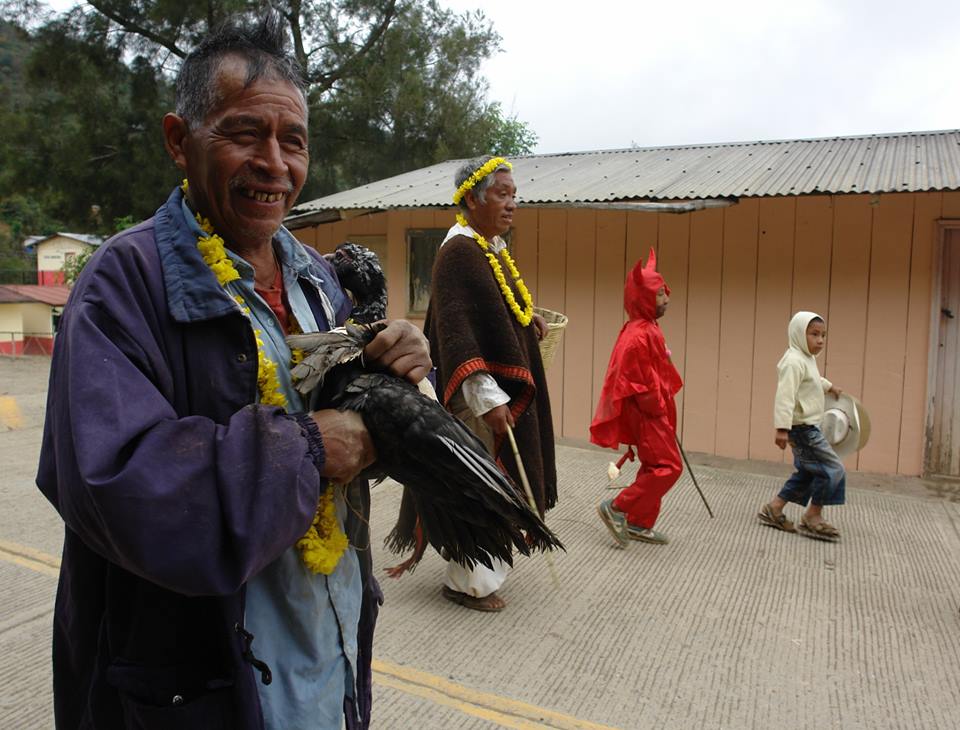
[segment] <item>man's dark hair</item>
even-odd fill
[[[216,80],[221,62],[227,55],[238,55],[248,63],[245,88],[266,75],[291,83],[306,96],[306,86],[300,64],[287,50],[288,38],[280,16],[274,11],[270,11],[253,23],[235,17],[224,21],[187,56],[180,69],[176,83],[176,113],[192,126],[201,123],[218,102]]]

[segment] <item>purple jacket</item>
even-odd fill
[[[54,682],[56,722],[59,728],[262,728],[257,689],[264,667],[256,658],[256,642],[242,625],[245,582],[302,537],[312,521],[321,488],[322,439],[310,417],[254,404],[258,353],[250,325],[203,262],[181,210],[177,190],[151,219],[111,239],[87,264],[64,311],[53,358],[37,485],[64,518],[66,529],[54,624]],[[369,718],[370,646],[380,593],[370,571],[369,551],[361,551],[365,590],[361,626],[357,707],[347,706],[348,727],[365,726]],[[313,266],[300,280],[319,324],[326,322],[314,282],[319,280],[342,322],[351,307],[329,264],[315,253]],[[355,544],[368,544],[358,532],[363,525],[346,525]]]

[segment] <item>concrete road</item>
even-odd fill
[[[443,562],[431,553],[413,574],[383,583],[386,598],[376,642],[374,727],[383,729],[512,728],[919,728],[957,728],[960,711],[960,505],[957,486],[852,474],[847,504],[829,515],[844,533],[841,544],[821,543],[758,526],[756,508],[778,488],[783,468],[726,462],[712,458],[694,468],[717,516],[710,521],[686,474],[667,497],[659,526],[672,538],[669,546],[632,545],[629,550],[617,550],[596,516],[594,505],[606,495],[606,452],[560,446],[560,506],[547,517],[568,548],[553,558],[554,582],[546,558],[520,559],[502,595],[510,603],[502,614],[475,613],[446,602],[439,596]],[[52,727],[49,651],[51,612],[63,526],[33,485],[48,363],[43,357],[0,360],[0,728],[30,729]],[[374,490],[372,523],[376,564],[383,568],[397,561],[380,546],[398,511],[400,487],[387,483]]]

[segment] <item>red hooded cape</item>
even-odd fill
[[[670,360],[664,337],[656,318],[656,297],[658,289],[663,286],[669,295],[669,289],[656,269],[655,251],[651,248],[646,265],[640,260],[627,277],[624,294],[624,307],[630,319],[622,327],[612,352],[596,412],[590,427],[591,441],[603,447],[618,448],[620,444],[638,445],[638,419],[668,415],[667,405],[682,386],[682,379]]]

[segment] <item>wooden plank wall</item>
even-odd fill
[[[740,458],[783,460],[789,457],[773,445],[772,407],[776,381],[776,363],[785,348],[787,324],[793,312],[803,309],[823,314],[828,324],[828,345],[819,362],[824,375],[865,402],[873,419],[871,444],[848,461],[848,467],[873,472],[920,474],[923,468],[931,310],[938,219],[960,218],[960,193],[899,193],[895,194],[743,199],[735,206],[680,215],[572,209],[521,209],[515,217],[513,242],[517,263],[538,305],[566,313],[570,321],[548,377],[557,437],[584,443],[613,344],[624,318],[621,293],[627,272],[654,247],[660,269],[672,291],[670,307],[660,324],[686,385],[678,400],[680,434],[688,450]],[[303,240],[325,251],[351,235],[387,235],[391,316],[406,316],[406,229],[449,227],[453,210],[423,210],[387,212],[297,231]]]
[[[936,408],[930,419],[931,449],[928,462],[933,473],[955,477],[960,475],[960,397],[958,390],[960,383],[960,338],[955,314],[960,310],[960,229],[950,228],[944,232],[941,259],[943,263],[938,302],[942,310],[953,313],[952,318],[938,317],[936,371],[934,388]]]
[[[828,347],[819,362],[824,375],[864,400],[873,418],[873,435],[867,449],[847,460],[849,468],[873,472],[919,474],[923,469],[932,273],[937,219],[960,216],[960,194],[922,193],[746,199],[735,206],[685,215],[539,210],[538,281],[551,281],[551,303],[571,317],[564,348],[578,355],[554,366],[550,381],[559,437],[584,442],[611,349],[622,319],[622,284],[631,267],[654,246],[660,268],[673,292],[668,314],[660,322],[686,387],[678,400],[681,436],[689,450],[732,457],[782,461],[790,457],[773,445],[772,406],[776,383],[776,363],[786,347],[786,329],[793,312],[804,309],[820,313],[828,321]],[[566,252],[566,262],[557,261],[557,248]],[[557,279],[561,269],[566,270],[561,291]],[[579,356],[592,346],[592,359]],[[515,241],[525,235],[518,225]]]
[[[738,205],[724,210],[722,293],[720,309],[720,354],[718,368],[717,414],[714,420],[717,436],[717,455],[743,459],[749,457],[750,421],[753,368],[753,333],[755,318],[758,222],[759,204],[758,199],[746,199]]]
[[[799,204],[809,199],[776,198],[765,202],[760,206],[758,227],[757,270],[753,335],[753,366],[749,452],[751,458],[778,461],[785,460],[789,452],[779,451],[771,437],[772,427],[772,404],[771,395],[776,389],[777,377],[774,365],[783,353],[785,336],[770,336],[774,333],[785,335],[787,323],[792,315],[792,287],[787,282],[795,283],[794,264],[795,236],[799,239],[800,223],[804,216]],[[761,407],[763,402],[771,402],[771,409],[767,412]]]
[[[716,422],[718,395],[718,363],[720,355],[720,327],[723,239],[723,211],[714,209],[690,215],[690,234],[688,284],[685,292],[679,288],[672,278],[666,282],[671,288],[672,299],[662,321],[664,325],[680,325],[677,303],[686,298],[685,406],[686,424],[683,437],[696,444],[699,451],[714,453],[716,446]],[[677,351],[671,340],[672,353]],[[678,352],[675,362],[680,363]]]

